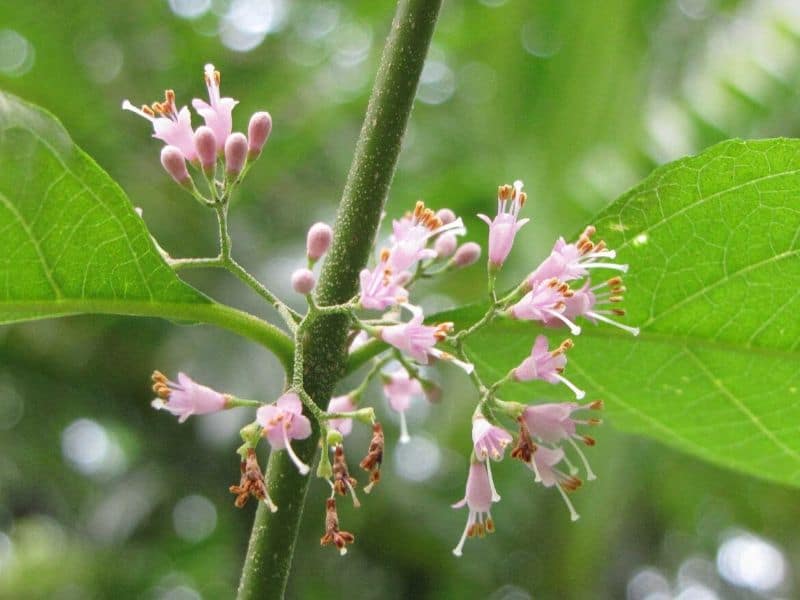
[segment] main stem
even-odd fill
[[[376,236],[382,210],[394,172],[419,79],[441,5],[441,0],[399,0],[392,27],[382,54],[380,65],[338,211],[333,242],[324,264],[317,288],[317,305],[322,306],[346,303],[356,292],[358,271],[364,267]],[[239,600],[283,598],[310,478],[299,475],[285,452],[273,452],[270,456],[266,478],[272,496],[280,510],[274,514],[260,504],[257,510],[238,592]],[[304,344],[304,378],[306,391],[320,407],[326,406],[335,384],[344,372],[347,358],[346,338],[349,318],[345,315],[321,315],[304,335],[314,343]],[[315,432],[308,440],[295,445],[296,452],[304,462],[311,462],[317,449],[317,437]],[[322,525],[323,510],[320,506],[319,520]]]

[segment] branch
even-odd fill
[[[324,264],[317,288],[317,305],[322,306],[346,303],[356,293],[358,272],[365,265],[378,229],[382,210],[394,172],[418,83],[440,8],[442,0],[399,0],[395,17],[386,44],[338,211],[333,242]],[[298,475],[285,453],[277,452],[270,457],[267,481],[279,508],[274,515],[260,505],[257,511],[238,594],[240,600],[281,598],[285,590],[309,479]],[[306,390],[319,406],[326,407],[335,384],[344,372],[347,359],[346,339],[349,319],[346,315],[321,315],[306,335],[314,343],[307,343],[304,363]],[[310,462],[317,448],[315,431],[309,440],[295,448],[302,460]]]

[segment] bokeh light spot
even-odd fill
[[[16,31],[9,29],[2,29],[0,32],[0,73],[9,76],[18,77],[30,71],[34,63],[35,54],[32,44],[24,37]]]
[[[190,495],[178,501],[173,510],[173,524],[177,535],[183,539],[192,542],[199,542],[211,535],[217,526],[217,512],[213,503],[202,495]]]

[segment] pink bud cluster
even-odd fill
[[[193,109],[204,119],[205,125],[192,129],[191,114],[187,106],[177,107],[175,93],[171,90],[165,91],[165,100],[138,108],[127,100],[123,101],[122,108],[135,113],[151,122],[154,130],[153,136],[166,144],[161,153],[161,164],[176,182],[185,187],[191,188],[193,184],[186,165],[186,161],[202,169],[207,176],[213,177],[219,161],[223,162],[228,180],[235,180],[241,175],[248,161],[253,161],[259,156],[271,132],[272,120],[268,112],[256,112],[250,119],[247,135],[233,131],[232,112],[238,101],[220,94],[220,73],[210,64],[206,64],[204,74],[209,100],[196,99],[192,101]]]

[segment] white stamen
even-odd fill
[[[541,482],[542,480],[538,467],[535,460],[535,452],[528,464],[529,468],[533,471],[535,478],[535,482]]]
[[[577,325],[566,317],[557,311],[550,309],[546,309],[543,311],[562,321],[570,330],[573,335],[580,335],[581,331],[581,327]]]
[[[164,400],[160,398],[157,398],[151,401],[151,407],[157,410],[162,410],[166,409],[167,404]]]
[[[399,443],[404,444],[408,443],[410,440],[410,436],[408,432],[406,419],[405,416],[405,411],[400,411],[400,434]]]
[[[563,459],[569,471],[570,475],[574,476],[578,474],[579,469],[572,463],[566,455],[564,455]]]
[[[353,502],[354,507],[356,508],[360,508],[361,504],[357,497],[355,490],[348,480],[346,484],[351,494]]]
[[[346,555],[348,551],[346,547],[343,547],[339,549],[340,556],[342,556]]]
[[[122,109],[130,111],[150,121],[151,122],[155,122],[155,117],[145,112],[139,108],[135,106],[126,99],[122,104]]]
[[[452,363],[466,372],[464,373],[471,374],[474,370],[474,365],[460,360],[448,353],[446,353],[436,348],[432,348],[428,351],[430,355],[438,359],[447,361]]]
[[[554,377],[569,388],[571,390],[572,390],[576,397],[579,401],[585,397],[585,392],[576,386],[568,379],[558,374],[554,374]]]
[[[272,501],[269,497],[270,496],[266,496],[263,501],[267,506],[269,508],[270,512],[274,513],[277,512],[278,508]]]
[[[213,64],[205,64],[204,70],[211,107],[216,105],[220,98],[219,88],[216,84],[216,80],[215,75],[216,71]]]
[[[594,252],[590,252],[584,255],[584,258],[603,258],[616,259],[616,250],[603,250],[605,251]]]
[[[631,327],[617,322],[598,313],[594,311],[588,311],[586,315],[597,320],[607,323],[629,332],[630,333],[635,336],[639,336],[640,330],[638,327]]]
[[[500,502],[501,498],[497,491],[495,487],[491,470],[490,459],[487,458],[485,461],[488,477],[491,492],[492,496],[492,502]]]
[[[287,428],[286,424],[282,426],[283,436],[285,444],[285,448],[291,459],[297,468],[301,475],[306,475],[310,471],[310,467],[301,461],[297,456],[293,450],[290,443],[287,432],[288,426]]]
[[[574,507],[571,502],[566,493],[561,487],[560,485],[556,484],[556,487],[561,495],[568,508],[570,512],[571,521],[576,521],[580,518],[579,514],[575,511]]]
[[[474,523],[475,515],[472,511],[470,511],[465,528],[459,541],[457,545],[452,552],[456,557],[461,557],[464,544],[467,537],[468,532],[473,523]]]
[[[572,437],[568,438],[568,439],[571,444],[578,454],[582,461],[586,471],[587,475],[587,480],[595,480],[596,476],[592,470],[585,455],[577,444]]]
[[[621,264],[601,262],[587,262],[585,263],[581,263],[581,267],[589,269],[590,268],[604,268],[624,272],[628,272],[629,264]]]

